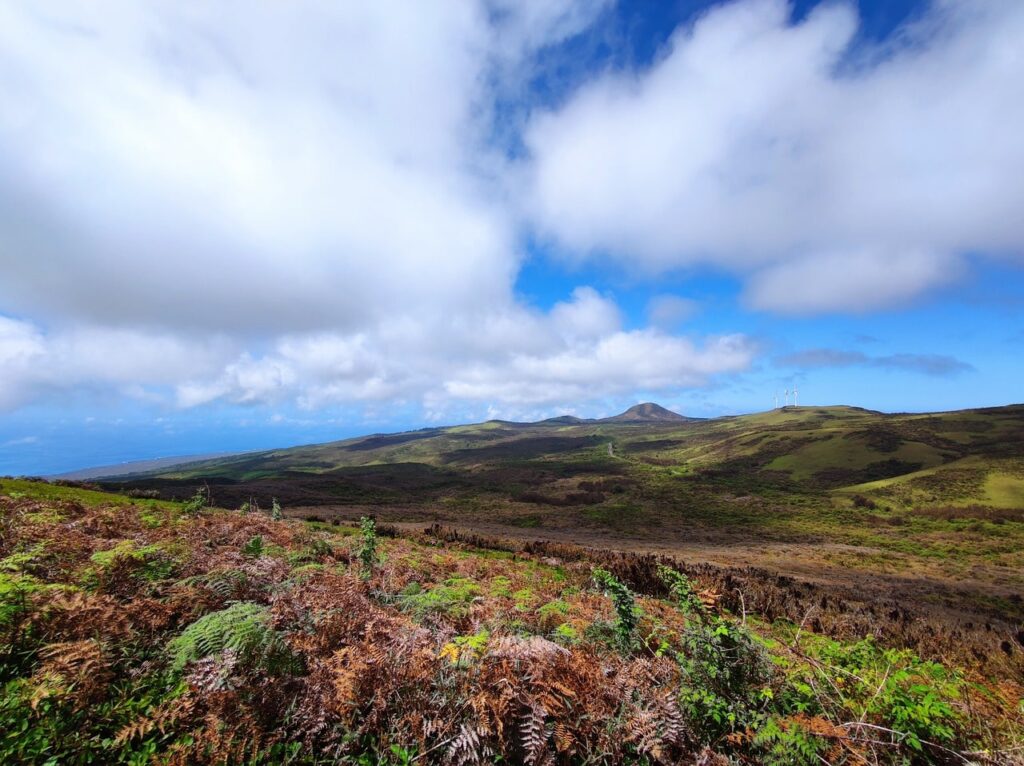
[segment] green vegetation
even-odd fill
[[[610,597],[614,606],[616,614],[615,633],[618,645],[625,651],[629,651],[634,647],[636,640],[635,632],[637,627],[638,617],[634,594],[621,582],[606,570],[597,567],[593,573],[594,580]]]
[[[282,638],[270,625],[271,616],[267,607],[247,602],[237,602],[223,610],[207,614],[187,627],[182,633],[168,644],[167,649],[171,659],[170,672],[179,675],[188,664],[201,659],[230,652],[232,664],[236,663],[247,669],[272,673],[296,669],[297,661]]]
[[[194,494],[182,507],[182,511],[185,515],[192,516],[197,515],[203,511],[207,506],[209,502],[209,493],[207,487],[201,487],[196,489]]]
[[[409,612],[418,621],[422,622],[437,617],[457,620],[466,616],[473,601],[480,593],[480,587],[469,579],[460,577],[452,577],[425,590],[420,590],[418,583],[412,591],[405,593],[400,602],[404,610]]]
[[[0,763],[255,764],[539,762],[633,764],[706,763],[831,764],[1005,763],[1023,734],[1020,649],[982,651],[993,632],[960,627],[914,632],[916,623],[858,611],[807,584],[702,568],[689,575],[667,561],[555,545],[512,548],[509,540],[479,538],[470,546],[445,530],[383,537],[368,517],[356,528],[290,521],[206,507],[199,514],[183,505],[127,505],[114,495],[106,505],[86,490],[49,499],[50,485],[26,482],[0,501]],[[801,623],[778,615],[792,603],[807,614]],[[852,634],[848,626],[871,624],[877,637]],[[955,643],[934,643],[947,633]]]
[[[377,562],[377,538],[376,527],[374,519],[365,516],[360,519],[360,530],[361,540],[357,555],[361,563],[363,576],[368,578]]]

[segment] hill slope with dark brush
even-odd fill
[[[918,502],[985,505],[996,508],[1024,508],[1024,478],[1019,474],[1024,456],[1024,406],[928,414],[887,414],[850,407],[788,407],[760,414],[704,420],[687,418],[650,403],[636,406],[618,416],[597,420],[559,418],[531,424],[502,421],[357,438],[333,443],[262,452],[191,463],[133,478],[137,482],[208,482],[266,492],[279,483],[282,497],[295,485],[306,482],[305,504],[343,503],[350,489],[361,486],[371,495],[378,484],[390,484],[399,495],[405,487],[429,491],[419,502],[444,487],[454,491],[466,487],[486,492],[541,490],[563,498],[574,480],[671,478],[682,495],[697,487],[730,488],[760,495],[782,491],[810,494],[859,493],[878,501],[906,505]]]
[[[198,462],[153,474],[106,480],[106,489],[184,499],[205,485],[218,505],[266,507],[277,497],[290,515],[304,518],[355,519],[366,513],[394,523],[438,521],[481,533],[544,539],[674,555],[731,566],[755,565],[840,586],[855,585],[885,596],[922,600],[935,607],[985,615],[1024,617],[1024,405],[927,414],[888,414],[850,407],[788,407],[758,414],[703,420],[669,416],[649,405],[615,418],[587,421],[563,418],[536,423],[492,422],[359,438]]]

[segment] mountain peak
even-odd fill
[[[603,419],[604,422],[681,422],[691,419],[669,410],[655,403],[647,402],[633,406],[619,415]]]

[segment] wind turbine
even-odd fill
[[[789,406],[789,390],[788,388],[784,390],[785,406]]]
[[[797,394],[798,392],[796,384],[794,384],[793,392],[793,405],[797,407]]]
[[[778,409],[778,399],[779,399],[777,390],[775,390],[774,395],[774,409]]]

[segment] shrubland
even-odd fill
[[[999,637],[949,632],[949,640],[906,616],[889,619],[852,609],[798,583],[742,572],[678,566],[673,560],[461,536],[444,528],[402,533],[366,518],[358,527],[306,522],[207,507],[205,495],[182,504],[139,500],[22,481],[3,485],[0,506],[0,763],[324,764],[328,763],[815,764],[1020,763],[1024,714],[1020,650],[1000,651]]]

